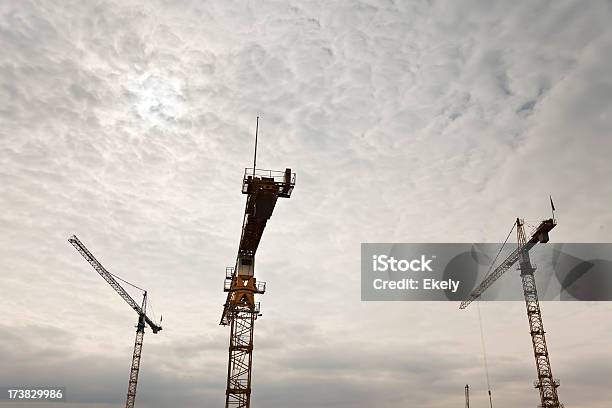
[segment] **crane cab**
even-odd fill
[[[534,237],[536,237],[539,243],[545,243],[549,242],[549,231],[553,229],[556,225],[556,222],[552,219],[546,219],[548,220],[543,220],[532,235]]]
[[[254,276],[254,260],[252,256],[240,256],[238,259],[238,268],[237,273],[239,277],[245,278],[249,278]]]

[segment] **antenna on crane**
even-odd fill
[[[552,218],[554,222],[556,222],[555,215],[555,209],[556,211],[552,198],[551,194],[550,197],[550,201],[552,214]]]
[[[257,147],[258,135],[258,128],[259,116],[257,116],[256,121],[255,143],[254,150],[254,156],[253,173],[253,177],[255,176],[256,166]]]

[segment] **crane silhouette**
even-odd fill
[[[146,315],[147,297],[147,291],[125,281],[127,283],[143,292],[143,302],[139,305],[117,281],[114,275],[107,271],[93,255],[77,237],[78,236],[74,235],[68,239],[68,240],[87,261],[128,304],[138,315],[138,320],[130,374],[125,408],[134,408],[136,393],[141,358],[145,326],[148,325],[155,334],[162,330],[161,326],[155,323]]]

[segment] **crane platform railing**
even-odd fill
[[[296,179],[296,172],[291,172],[289,168],[284,171],[261,169],[245,168],[243,179],[242,194],[249,194],[249,186],[254,179],[258,179],[262,181],[273,182],[278,188],[278,196],[288,198],[291,194],[295,185]]]

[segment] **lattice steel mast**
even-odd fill
[[[134,408],[137,386],[143,342],[145,325],[144,315],[139,315],[137,327],[131,367],[126,402],[126,408]],[[142,309],[146,311],[146,300],[147,294],[145,290],[143,297],[143,302]]]
[[[284,172],[246,168],[243,179],[242,193],[247,195],[241,238],[235,266],[226,268],[224,291],[228,292],[222,315],[220,325],[230,325],[229,359],[227,377],[226,408],[250,408],[252,359],[254,322],[260,314],[259,302],[255,302],[255,294],[263,294],[265,290],[265,283],[256,281],[254,274],[255,255],[267,221],[271,216],[279,197],[290,198],[295,184],[295,174],[288,168]]]
[[[155,334],[163,328],[154,322],[146,315],[147,297],[147,291],[132,285],[143,292],[143,300],[140,306],[116,280],[113,274],[107,271],[93,255],[75,235],[67,239],[77,250],[92,266],[111,286],[138,314],[138,319],[135,342],[129,380],[126,402],[126,408],[134,408],[136,393],[142,351],[145,324],[149,326]]]
[[[529,322],[533,348],[538,377],[533,385],[539,390],[541,402],[541,406],[545,408],[556,408],[560,407],[557,389],[560,385],[559,381],[553,378],[549,356],[546,341],[534,274],[536,268],[531,264],[528,251],[521,251],[520,255],[519,264],[526,307]],[[517,234],[519,246],[525,246],[527,242],[526,236],[524,230],[524,221],[517,219]],[[546,241],[549,239],[546,233]],[[551,229],[556,225],[552,224]]]
[[[564,406],[559,402],[557,390],[559,386],[559,380],[553,378],[546,342],[534,275],[535,267],[530,263],[529,251],[537,243],[545,243],[549,241],[549,232],[557,225],[554,218],[543,220],[527,240],[524,228],[524,221],[517,218],[516,222],[518,246],[516,250],[492,272],[484,278],[480,285],[461,303],[460,308],[464,309],[477,298],[513,265],[518,262],[519,266],[531,335],[538,377],[534,384],[539,391],[541,408],[560,408]]]

